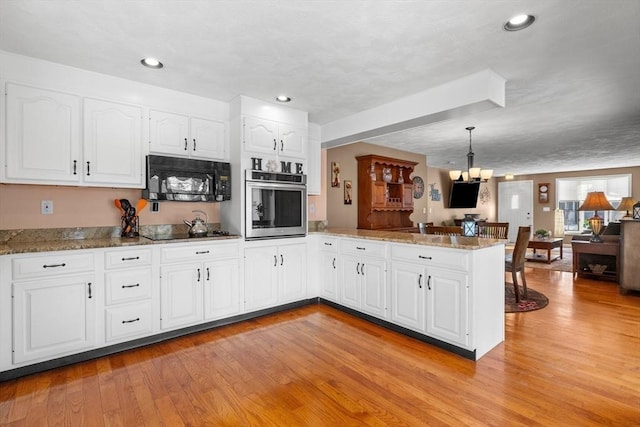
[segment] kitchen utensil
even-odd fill
[[[125,214],[127,214],[131,206],[130,202],[126,199],[119,199],[119,201],[123,210]]]
[[[139,199],[136,206],[136,211],[138,214],[146,207],[148,202],[147,201],[146,199]]]
[[[208,218],[205,212],[198,210],[191,211],[195,213],[200,213],[204,215],[206,219],[204,220],[198,216],[191,222],[184,219],[184,223],[189,226],[189,237],[203,237],[207,235],[208,231],[206,224],[208,220]]]
[[[123,210],[119,199],[115,199],[114,202],[115,206],[119,209],[122,214],[126,213]]]

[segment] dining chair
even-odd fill
[[[426,226],[426,234],[445,235],[462,235],[462,228],[455,226]]]
[[[486,222],[478,226],[478,236],[484,238],[505,239],[509,238],[508,237],[509,222]]]
[[[517,272],[520,272],[523,290],[522,298],[527,299],[527,289],[525,273],[525,256],[531,233],[531,226],[526,227],[520,226],[518,232],[514,249],[512,253],[505,256],[505,271],[507,272],[511,271],[514,288],[516,302],[520,301],[519,289],[517,277]]]

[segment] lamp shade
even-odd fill
[[[583,203],[578,209],[579,211],[583,211],[614,210],[613,206],[610,204],[605,195],[604,192],[588,192],[586,199]]]
[[[619,205],[616,210],[619,211],[626,211],[626,215],[622,218],[631,218],[631,213],[633,209],[635,202],[632,197],[623,197],[620,204]]]

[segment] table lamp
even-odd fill
[[[615,210],[607,200],[604,192],[588,192],[586,199],[578,209],[580,211],[595,211],[595,215],[588,220],[593,234],[589,242],[598,243],[604,242],[603,241],[600,235],[602,231],[604,221],[602,217],[598,216],[597,210]]]
[[[626,211],[626,214],[621,218],[626,219],[631,219],[632,217],[631,211],[633,210],[633,205],[634,207],[635,202],[632,197],[623,197],[619,205],[616,210],[619,211]]]

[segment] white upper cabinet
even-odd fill
[[[141,107],[86,98],[84,102],[84,165],[83,178],[85,182],[98,185],[102,184],[128,186],[139,188],[144,187],[142,144],[142,122],[143,112]]]
[[[6,155],[6,179],[11,182],[36,183],[47,181],[54,181],[76,185],[80,182],[81,171],[80,158],[80,97],[59,92],[8,83],[6,89],[7,110]]]
[[[244,117],[244,149],[248,152],[271,154],[276,157],[289,157],[301,159],[305,159],[306,154],[307,136],[307,130],[282,123],[251,117]]]
[[[186,116],[174,113],[150,110],[150,153],[161,154],[204,159],[209,160],[225,160],[225,122]]]
[[[49,90],[7,83],[7,102],[6,181],[18,183],[98,186],[144,188],[142,142],[142,121],[143,111],[141,107],[87,98],[82,99],[77,96]],[[81,102],[83,106],[81,120]]]

